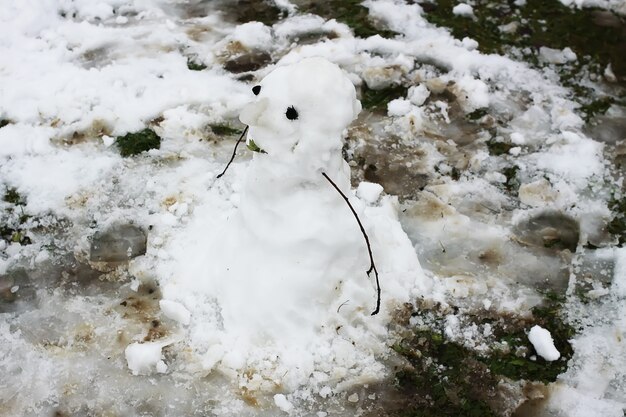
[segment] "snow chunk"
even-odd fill
[[[430,92],[423,83],[419,85],[410,87],[408,91],[408,98],[411,103],[417,106],[421,106],[426,100],[430,96]]]
[[[576,55],[568,46],[562,50],[545,47],[541,47],[539,51],[539,56],[542,61],[553,64],[563,64],[578,60]]]
[[[270,49],[272,45],[272,37],[270,28],[259,22],[250,22],[237,26],[233,34],[233,39],[237,40],[247,47],[261,49]]]
[[[465,3],[460,3],[454,7],[452,11],[454,15],[466,17],[474,17],[473,7]]]
[[[530,331],[528,335],[528,338],[539,355],[547,361],[552,361],[557,360],[561,355],[554,345],[554,342],[549,331],[536,324]]]
[[[134,343],[125,348],[125,356],[127,361],[128,367],[131,371],[133,375],[149,374],[156,370],[160,372],[163,370],[163,366],[158,364],[163,361],[161,351],[163,344],[161,343]]]
[[[357,189],[356,193],[359,198],[369,204],[373,204],[378,200],[380,196],[383,191],[383,187],[378,184],[364,181],[360,183]]]
[[[166,315],[165,316],[184,325],[189,325],[190,321],[191,314],[183,305],[177,302],[168,300],[160,300],[159,304],[162,312]]]
[[[394,99],[388,103],[387,108],[388,106],[388,116],[403,116],[410,112],[411,108],[411,101],[404,99]]]
[[[278,408],[287,413],[291,411],[294,408],[292,403],[288,401],[285,395],[281,394],[277,394],[275,395],[274,396],[274,402]]]

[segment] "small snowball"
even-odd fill
[[[577,57],[575,53],[569,48],[565,48],[562,50],[545,47],[541,47],[539,51],[539,58],[543,61],[548,63],[557,64],[564,64],[572,61],[576,61]]]
[[[19,286],[15,285],[17,286],[14,286],[10,288],[10,292],[14,294],[15,293],[19,290]]]
[[[168,300],[160,300],[159,304],[162,312],[166,315],[165,316],[184,325],[188,325],[190,322],[191,313],[180,303]]]
[[[364,181],[360,183],[357,189],[356,193],[357,197],[369,204],[373,204],[378,200],[380,196],[383,191],[383,187],[378,184]]]
[[[610,63],[609,63],[605,69],[604,72],[604,76],[607,81],[612,82],[612,83],[617,82],[617,78],[614,72]]]
[[[388,103],[387,108],[388,106],[388,116],[403,116],[410,112],[411,108],[411,101],[404,99],[394,99]]]
[[[116,140],[112,137],[105,135],[102,136],[103,143],[105,146],[106,147],[110,147],[115,141]]]
[[[272,47],[273,40],[272,38],[271,29],[260,22],[249,22],[241,25],[238,25],[233,33],[233,38],[249,48],[268,49]]]
[[[158,343],[134,343],[125,348],[125,356],[127,361],[128,367],[131,371],[133,375],[148,374],[152,373],[155,369],[157,365],[161,360],[161,353],[162,345]]]
[[[473,7],[465,3],[460,3],[454,7],[452,11],[454,15],[468,17],[472,17],[474,16]]]
[[[479,44],[477,41],[468,37],[464,37],[461,42],[462,46],[466,49],[470,51],[476,50],[478,48]]]
[[[484,310],[489,310],[492,304],[492,302],[488,299],[484,299],[483,302],[483,307],[486,309]]]
[[[554,342],[549,331],[537,325],[536,325],[529,331],[528,338],[533,345],[537,353],[547,361],[552,361],[557,360],[561,355],[554,345]]]
[[[274,402],[277,407],[281,410],[287,413],[291,411],[294,408],[292,404],[287,399],[285,395],[281,394],[277,394],[272,398],[274,398]]]
[[[517,145],[522,145],[526,143],[526,139],[525,138],[521,133],[515,132],[510,135],[511,142]]]
[[[513,155],[514,156],[518,156],[521,152],[521,147],[514,147],[509,149],[509,154]]]
[[[330,387],[329,386],[325,386],[319,391],[319,395],[323,398],[325,398],[331,395],[332,391]]]
[[[430,92],[423,83],[419,85],[410,87],[408,91],[408,95],[409,101],[413,104],[417,106],[421,106],[426,100],[430,96]]]
[[[353,393],[348,397],[348,401],[354,403],[358,402],[359,401],[359,397],[357,393]]]
[[[166,373],[168,368],[164,361],[162,360],[158,362],[156,366],[156,369],[158,373]]]

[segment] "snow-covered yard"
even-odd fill
[[[430,2],[391,0],[346,1],[168,0],[0,0],[0,373],[0,415],[223,416],[263,415],[344,416],[362,415],[623,417],[626,409],[626,203],[622,169],[626,153],[626,112],[623,50],[626,7],[624,0]],[[238,118],[243,107],[256,99],[252,88],[274,69],[318,56],[339,65],[356,88],[363,110],[345,131],[343,155],[351,169],[353,199],[373,240],[374,257],[381,259],[382,313],[369,317],[376,302],[374,281],[360,271],[362,283],[327,298],[328,306],[308,306],[307,297],[325,286],[282,285],[266,272],[282,257],[232,250],[225,226],[243,204],[253,152],[241,146],[228,174],[218,180],[244,127]],[[249,282],[229,282],[229,296],[216,290],[207,276],[216,263],[237,258],[250,274]],[[265,291],[264,281],[276,286],[263,310],[259,300],[236,295]],[[558,20],[580,23],[571,37],[559,36]],[[223,319],[240,311],[237,333]],[[290,237],[267,230],[268,243]],[[289,229],[294,211],[275,223]],[[345,220],[359,231],[346,206]],[[345,232],[332,226],[335,241]],[[320,325],[312,337],[304,327]]]

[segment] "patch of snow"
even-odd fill
[[[474,14],[473,7],[468,4],[464,3],[460,3],[453,7],[452,11],[454,15],[466,17],[474,17]]]
[[[549,331],[536,324],[531,329],[528,335],[528,338],[539,355],[548,361],[553,361],[560,358],[560,354],[554,345],[554,342]]]

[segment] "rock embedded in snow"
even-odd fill
[[[147,246],[147,239],[146,235],[142,229],[136,226],[128,224],[114,226],[102,232],[96,232],[92,238],[90,249],[90,261],[95,262],[122,262],[138,256],[145,255]]]
[[[560,358],[560,352],[556,348],[550,332],[538,325],[535,325],[530,331],[528,335],[529,342],[531,342],[537,353],[547,361],[554,361]]]
[[[189,311],[181,304],[177,302],[168,300],[160,300],[159,303],[161,310],[165,315],[167,317],[184,325],[188,325],[190,322],[191,315]]]
[[[468,4],[464,3],[459,3],[458,5],[454,6],[452,11],[454,15],[466,17],[474,17],[473,7]]]

